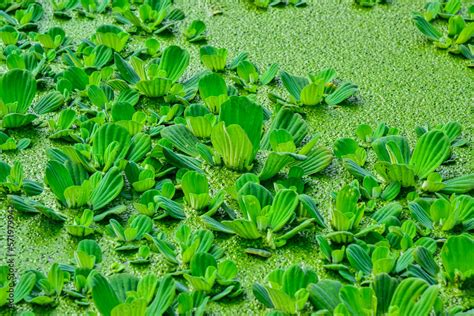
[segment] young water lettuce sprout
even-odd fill
[[[177,202],[172,200],[175,194],[175,187],[171,180],[167,179],[162,181],[153,189],[144,192],[140,197],[138,201],[133,204],[139,213],[146,215],[155,219],[160,219],[169,216],[178,219],[182,219],[186,218],[183,205]],[[162,213],[158,212],[162,209]]]
[[[113,51],[110,47],[103,45],[86,45],[91,43],[89,43],[85,43],[78,47],[74,53],[70,48],[65,48],[65,52],[62,56],[64,63],[72,67],[74,66],[87,69],[91,69],[98,70],[109,64],[113,57]]]
[[[0,160],[0,192],[13,193],[18,193],[22,192],[29,196],[33,196],[41,194],[43,191],[43,185],[33,180],[27,179],[24,176],[24,170],[21,164],[17,159],[12,166]]]
[[[227,49],[223,48],[216,48],[212,46],[202,46],[200,49],[200,59],[205,67],[212,71],[222,71],[225,69],[227,60]]]
[[[10,14],[0,9],[0,21],[4,24],[8,24],[15,27],[20,31],[26,31],[37,30],[38,26],[37,22],[42,18],[44,12],[43,8],[40,4],[36,3],[29,3],[25,9],[19,9],[13,12],[15,13],[10,15]]]
[[[474,254],[474,240],[470,234],[463,234],[458,236],[450,236],[441,249],[441,258],[445,273],[449,281],[461,287],[464,285],[468,286],[469,282],[471,282],[474,275],[474,267],[471,259]]]
[[[105,12],[105,11],[109,5],[109,1],[105,0],[81,0],[80,2],[80,6],[76,8],[76,10],[80,16],[84,16],[91,19],[95,18],[96,14],[100,14]]]
[[[148,63],[134,56],[131,57],[130,64],[125,61],[118,53],[114,55],[115,64],[122,79],[132,85],[142,94],[148,97],[162,97],[168,94],[173,94],[185,96],[184,86],[177,82],[188,66],[190,57],[187,51],[177,46],[169,46],[164,51],[159,63],[154,62]]]
[[[393,2],[390,0],[354,0],[355,3],[360,6],[365,7],[372,7],[376,5],[377,4],[385,4]]]
[[[408,206],[414,218],[428,229],[433,229],[437,226],[441,228],[444,231],[450,231],[456,229],[470,230],[474,222],[474,198],[468,195],[457,195],[453,194],[449,199],[444,198],[432,199],[425,199],[419,198],[413,201],[409,202]]]
[[[219,300],[225,297],[232,298],[239,296],[243,291],[240,283],[237,278],[238,270],[234,262],[230,260],[225,260],[218,262],[213,255],[207,253],[197,252],[191,259],[189,266],[189,271],[183,275],[184,277],[191,287],[193,291],[202,292],[211,297],[210,300],[215,301]]]
[[[96,33],[92,36],[91,40],[97,45],[104,45],[111,48],[116,52],[122,51],[125,47],[130,36],[129,34],[118,27],[113,25],[102,25],[97,28]]]
[[[233,96],[223,103],[221,109],[218,122],[213,128],[211,134],[211,141],[216,153],[215,161],[223,161],[224,165],[229,168],[240,171],[252,169],[253,161],[260,145],[260,141],[263,123],[263,108],[246,97],[241,97]]]
[[[253,0],[254,5],[259,8],[266,9],[269,7],[278,6],[285,6],[292,5],[296,7],[301,7],[307,5],[306,0]]]
[[[17,211],[22,213],[33,214],[37,214],[39,213],[54,221],[59,222],[64,222],[67,220],[67,216],[51,208],[47,207],[41,203],[37,201],[27,197],[23,197],[16,195],[8,195],[8,201],[9,205],[13,207]]]
[[[64,291],[68,296],[75,300],[77,304],[88,306],[89,302],[88,298],[92,287],[92,279],[103,260],[102,250],[95,240],[85,239],[79,242],[75,251],[73,259],[70,265],[63,264],[59,266],[72,275],[73,286],[65,286]]]
[[[307,304],[309,296],[308,285],[318,282],[318,276],[314,270],[303,268],[298,265],[294,265],[285,270],[281,269],[274,270],[266,276],[265,284],[255,283],[252,288],[253,293],[257,300],[261,302],[264,306],[282,314],[299,314],[309,310]]]
[[[203,42],[207,40],[207,29],[206,25],[203,21],[199,20],[195,20],[191,22],[191,23],[186,29],[183,33],[187,40],[192,43],[199,42]]]
[[[211,112],[215,114],[219,114],[222,104],[229,99],[228,92],[228,88],[223,77],[218,74],[214,73],[210,73],[202,77],[199,81],[199,94],[202,100]]]
[[[353,237],[351,231],[357,230],[359,224],[363,217],[366,206],[363,202],[359,204],[360,193],[357,181],[345,185],[337,192],[334,205],[332,209],[331,224],[335,232],[329,234],[327,237],[339,243],[344,243],[352,241]]]
[[[332,69],[326,69],[314,74],[310,74],[309,78],[293,76],[283,70],[280,75],[283,85],[290,94],[289,100],[287,101],[277,96],[272,96],[277,99],[277,100],[297,105],[313,106],[324,103],[331,106],[338,105],[355,95],[358,90],[357,86],[349,82],[339,82],[335,81],[336,77],[336,72]]]
[[[464,19],[468,20],[472,19],[472,14],[474,7],[474,5],[468,2],[464,2],[459,0],[436,0],[426,3],[424,9],[423,16],[427,21],[431,21],[439,18],[443,19],[448,20],[452,17],[457,15],[461,15]]]
[[[128,315],[132,310],[134,315],[140,316],[151,315],[163,315],[172,305],[175,301],[176,295],[176,284],[171,276],[165,276],[160,278],[151,274],[146,275],[140,279],[132,275],[123,273],[114,275],[108,279],[99,273],[95,273],[92,279],[92,298],[97,309],[101,314],[106,316],[117,315]]]
[[[447,34],[444,33],[427,21],[425,17],[418,13],[413,13],[413,19],[416,26],[419,30],[428,40],[432,41],[437,48],[446,49],[451,53],[462,56],[473,61],[472,50],[471,48],[474,43],[474,23],[465,21],[461,15],[454,15],[449,18],[448,25],[448,30]]]
[[[209,185],[206,176],[195,171],[187,171],[181,179],[181,187],[184,194],[185,202],[193,209],[199,212],[205,211],[204,215],[212,216],[220,207],[223,204],[225,192],[221,190],[222,191],[217,192],[212,199],[209,193]]]
[[[131,10],[129,1],[113,1],[113,10],[115,14],[115,18],[118,22],[132,25],[139,31],[143,31],[150,34],[158,34],[173,27],[177,22],[184,19],[184,13],[179,9],[173,8],[173,1],[162,1],[153,0],[149,1],[145,1],[143,4],[137,5],[137,10]]]
[[[179,269],[188,266],[195,254],[200,253],[204,253],[212,255],[217,261],[223,257],[224,250],[214,243],[214,234],[208,230],[192,230],[187,224],[181,224],[176,230],[174,237],[176,244],[175,244],[168,240],[164,234],[159,234],[155,237],[149,236],[145,236],[151,240],[153,244],[151,249],[162,254],[164,259],[169,263]]]
[[[117,240],[119,244],[114,250],[121,251],[137,250],[140,247],[136,244],[144,238],[146,234],[151,233],[153,229],[153,223],[151,219],[147,216],[140,214],[133,216],[129,218],[127,227],[123,227],[117,220],[111,219],[106,227],[106,231],[109,235]]]
[[[255,175],[249,174],[244,174],[237,182],[237,197],[240,208],[241,217],[219,222],[209,217],[205,216],[203,218],[207,225],[213,229],[227,233],[231,233],[236,234],[243,238],[253,240],[262,239],[264,244],[273,249],[284,246],[288,240],[296,235],[300,232],[312,226],[314,221],[324,227],[324,222],[316,207],[316,203],[305,195],[298,195],[294,190],[286,189],[279,189],[274,196],[266,188],[259,184],[259,179]],[[301,215],[300,219],[296,216]]]
[[[471,181],[472,175],[467,175],[445,181],[435,170],[450,157],[451,147],[455,145],[461,132],[461,128],[458,123],[451,122],[421,133],[413,151],[411,153],[407,138],[397,134],[396,130],[380,132],[374,132],[366,126],[358,129],[358,138],[369,140],[378,160],[374,166],[377,175],[383,180],[385,187],[379,186],[380,180],[370,172],[362,167],[365,163],[366,152],[354,140],[345,138],[338,140],[335,145],[335,155],[343,160],[343,164],[350,173],[363,183],[364,195],[371,199],[379,196],[383,199],[389,201],[395,198],[400,193],[400,189],[413,187],[423,192],[466,193],[474,188]]]
[[[27,113],[35,96],[37,87],[36,85],[36,81],[31,73],[27,70],[13,69],[3,74],[0,78],[0,111],[1,127],[6,128],[18,128],[30,124],[37,116],[31,113]]]
[[[259,86],[267,85],[274,80],[279,70],[278,64],[274,64],[270,65],[266,71],[261,74],[256,66],[251,62],[247,60],[242,60],[237,66],[236,70],[237,76],[233,76],[231,77],[234,82],[245,90],[251,93],[255,93]]]
[[[81,1],[73,0],[51,0],[51,2],[53,9],[53,13],[54,17],[67,20],[72,18],[73,16],[71,11],[72,11],[79,6],[80,2]]]
[[[23,301],[23,300],[29,303],[37,305],[57,305],[65,283],[69,278],[69,274],[61,269],[59,263],[53,263],[46,277],[41,271],[35,270],[28,270],[23,273],[15,287],[14,294],[14,303],[16,304]]]

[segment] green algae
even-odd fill
[[[264,69],[274,61],[288,72],[301,75],[327,67],[334,67],[340,76],[359,85],[361,102],[355,106],[305,108],[305,116],[314,132],[321,133],[321,143],[330,147],[338,137],[354,135],[355,128],[361,123],[376,125],[379,121],[397,127],[413,142],[415,138],[414,129],[417,125],[444,123],[455,119],[462,124],[468,137],[473,137],[472,102],[474,95],[474,79],[472,71],[463,60],[439,51],[422,38],[411,21],[411,13],[423,7],[425,0],[399,0],[390,5],[380,5],[369,10],[354,6],[351,0],[312,0],[303,8],[273,8],[265,11],[257,10],[249,1],[218,0],[197,1],[176,0],[176,6],[183,9],[187,16],[181,30],[193,19],[202,19],[208,27],[211,46],[228,48],[231,58],[241,51],[249,52],[251,60]],[[297,238],[284,247],[274,251],[272,257],[266,260],[244,254],[244,249],[257,245],[239,238],[219,235],[218,241],[228,257],[237,263],[242,284],[247,290],[247,297],[241,300],[212,303],[209,307],[212,314],[263,314],[263,307],[253,297],[250,290],[252,284],[263,279],[266,274],[276,268],[301,263],[314,267],[321,278],[337,276],[323,269],[317,245],[312,232]],[[53,262],[69,262],[78,241],[59,226],[40,216],[26,216],[15,213],[16,267],[20,272],[30,267],[47,271]],[[22,162],[27,177],[42,181],[46,162],[46,149],[57,144],[48,140],[46,127],[11,132],[15,138],[28,137],[32,139],[32,147],[19,153],[1,153],[0,158],[10,163],[16,158]],[[351,178],[336,161],[324,173],[307,180],[308,192],[318,200],[322,214],[328,215],[330,207],[330,195]],[[98,15],[97,19],[82,19],[60,22],[56,19],[41,21],[41,32],[56,24],[63,27],[71,38],[79,40],[90,36],[99,25],[112,22],[110,16]],[[441,173],[447,177],[473,172],[470,148],[455,148],[456,164],[442,167]],[[190,51],[192,59],[187,75],[203,69],[199,62],[199,47],[188,43],[180,33],[175,36],[158,37],[162,44],[177,43]],[[212,190],[230,187],[239,175],[223,168],[212,168],[210,179]],[[128,258],[113,251],[113,241],[96,236],[104,252],[102,271],[107,271],[113,262],[126,262]],[[85,314],[87,310],[76,306],[70,299],[63,299],[55,310],[34,309],[41,314],[64,315]],[[442,296],[450,305],[459,304],[474,307],[472,296],[455,289],[442,288]],[[129,272],[140,274],[147,272],[164,273],[168,267],[159,255],[153,253],[151,265],[143,267],[127,265]],[[267,107],[271,106],[265,94],[270,91],[284,95],[285,91],[279,87],[273,86],[259,91],[258,100]],[[177,226],[177,221],[165,220],[155,224],[162,231],[170,235]],[[135,37],[129,44],[129,51],[142,47],[145,36]],[[49,206],[56,206],[54,196],[48,190],[40,198]],[[198,217],[193,216],[184,221],[194,227],[203,227]],[[0,232],[6,229],[6,211],[0,212]],[[50,6],[45,3],[46,17],[53,15]],[[1,234],[0,247],[5,247],[5,234]],[[30,306],[23,304],[17,310],[30,310]],[[6,210],[5,202],[0,200],[1,209]],[[211,15],[217,10],[222,10],[222,15]],[[124,218],[133,210],[130,204]]]

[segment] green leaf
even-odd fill
[[[339,293],[342,285],[339,281],[331,280],[321,280],[321,281],[309,285],[308,290],[310,294],[309,298],[311,302],[317,310],[328,310],[329,312],[333,312],[337,305],[341,302],[339,298]]]
[[[470,236],[466,234],[464,234],[457,236],[450,236],[441,249],[441,258],[444,269],[445,270],[450,281],[455,282],[458,278],[462,281],[472,277],[474,274],[474,268],[471,260],[474,254],[474,239]]]
[[[184,174],[181,181],[183,193],[184,193],[186,202],[194,209],[199,211],[208,206],[210,201],[209,189],[209,185],[206,176],[202,174],[195,171],[189,171]]]
[[[104,45],[113,49],[114,51],[119,52],[123,50],[129,38],[129,34],[125,32],[117,26],[111,25],[102,25],[97,28],[96,33],[92,36],[92,40],[99,45]]]
[[[198,151],[196,146],[199,142],[199,141],[186,126],[182,125],[172,125],[164,128],[161,132],[162,137],[169,140],[172,144],[182,152],[190,156],[195,157],[199,155],[199,151]]]
[[[437,41],[442,37],[442,33],[427,21],[424,17],[419,14],[414,14],[413,17],[416,26],[426,37],[432,41]]]
[[[81,251],[90,256],[93,256],[95,259],[95,263],[98,263],[97,264],[102,262],[102,251],[100,247],[96,241],[94,240],[89,239],[85,239],[80,241],[77,247],[77,251]]]
[[[323,170],[330,165],[333,157],[331,151],[327,148],[319,146],[310,151],[305,160],[297,161],[289,165],[292,167],[297,167],[301,168],[303,172],[303,176],[309,176],[317,173]]]
[[[243,238],[248,239],[257,239],[261,237],[262,237],[256,225],[256,224],[251,221],[242,219],[235,219],[237,220],[229,221],[222,221],[222,223],[225,227],[230,229],[236,234]]]
[[[29,271],[29,272],[24,273],[20,278],[14,290],[14,303],[16,304],[20,302],[24,299],[30,294],[34,287],[36,282],[36,274],[33,272]]]
[[[204,65],[206,67],[212,71],[220,71],[224,70],[226,64],[227,58],[227,50],[224,48],[217,48],[210,46],[202,46],[200,49],[200,57],[201,61]]]
[[[374,291],[377,298],[377,314],[382,315],[388,313],[391,301],[396,289],[398,285],[397,279],[392,277],[385,273],[377,274],[373,283],[372,282],[372,287]]]
[[[227,86],[224,79],[219,75],[215,73],[211,73],[202,77],[199,81],[199,93],[201,98],[204,102],[211,112],[218,114],[220,112],[221,106],[228,98]]]
[[[260,76],[260,82],[262,85],[266,85],[273,81],[277,74],[279,70],[279,65],[275,63],[273,64],[271,64],[267,70],[262,74]]]
[[[126,81],[131,84],[135,84],[139,82],[140,78],[132,66],[123,59],[119,53],[115,52],[114,55],[114,62],[121,77],[122,78]]]
[[[96,306],[100,313],[106,316],[110,315],[115,306],[119,305],[120,301],[110,283],[101,274],[97,273],[92,278],[92,297]]]
[[[293,215],[299,202],[298,197],[296,192],[292,190],[281,190],[276,194],[269,212],[269,227],[275,232],[283,228],[289,220]]]
[[[370,274],[372,270],[372,263],[370,258],[366,251],[360,246],[356,244],[350,244],[346,250],[347,258],[353,268],[354,268],[358,271],[362,271],[366,274]]]
[[[34,98],[36,93],[36,81],[33,76],[29,71],[17,69],[13,69],[3,74],[0,78],[0,101],[9,108],[9,112],[22,114],[26,113]]]
[[[44,95],[33,107],[34,112],[40,115],[52,112],[56,110],[62,106],[65,100],[64,101],[64,96],[59,92],[55,90]]]
[[[281,108],[272,121],[270,126],[267,131],[262,138],[261,143],[261,148],[265,150],[270,150],[270,137],[275,130],[284,130],[288,132],[293,137],[294,145],[299,146],[302,141],[307,134],[309,130],[308,123],[303,119],[301,115],[291,110],[286,107]]]
[[[176,293],[176,286],[175,282],[171,276],[166,276],[161,278],[157,287],[157,291],[154,299],[147,309],[146,314],[148,316],[156,315],[160,315],[164,314],[169,307],[170,307],[174,300]]]
[[[104,207],[108,204],[119,195],[122,190],[124,183],[123,177],[121,171],[116,167],[112,167],[99,182],[96,187],[92,191],[90,200],[90,204],[93,210],[98,210]]]
[[[263,108],[259,105],[248,98],[241,96],[240,97],[234,96],[223,103],[219,117],[219,120],[225,122],[226,126],[237,124],[244,130],[253,146],[253,154],[255,154],[259,148],[260,140],[262,132],[263,120]]]
[[[438,288],[435,286],[429,286],[426,282],[421,279],[415,278],[407,278],[402,281],[396,289],[391,301],[390,307],[390,311],[395,308],[400,316],[419,315],[429,315],[432,308],[438,295]]]
[[[111,165],[114,162],[125,157],[130,147],[130,135],[126,129],[116,124],[108,123],[101,126],[96,132],[92,140],[92,153],[101,166],[105,164]],[[112,156],[109,157],[110,161],[105,157],[109,151]],[[114,142],[116,146],[111,153],[110,151]]]
[[[163,52],[163,54],[160,60],[159,69],[165,72],[165,77],[169,79],[173,82],[176,82],[182,75],[188,66],[189,62],[190,56],[187,50],[183,49],[178,46],[168,46]]]
[[[372,147],[377,156],[378,159],[382,161],[390,162],[393,164],[408,164],[410,157],[410,150],[409,146],[408,141],[405,137],[397,135],[388,135],[390,136],[381,137],[372,142]]]
[[[307,78],[301,77],[293,76],[284,71],[280,72],[280,77],[284,86],[290,94],[292,98],[293,98],[295,102],[299,102],[300,101],[301,93],[304,87],[308,85],[309,82]]]
[[[329,105],[337,105],[341,103],[355,94],[358,90],[357,86],[349,82],[344,82],[338,86],[335,91],[334,91],[325,98],[325,102]]]
[[[351,315],[374,315],[376,311],[377,299],[373,290],[369,287],[357,288],[351,285],[347,285],[342,287],[339,295],[341,300],[344,304],[348,310]]]
[[[48,161],[46,168],[45,177],[45,181],[52,191],[63,205],[66,205],[66,199],[64,195],[65,190],[69,187],[73,186],[74,184],[73,180],[67,168],[62,164],[56,161]]]
[[[240,171],[243,170],[250,170],[252,166],[252,162],[254,158],[254,149],[253,145],[244,129],[239,125],[233,124],[226,127],[224,122],[219,122],[213,129],[211,135],[211,141],[215,149],[223,159],[224,163],[228,168]]]
[[[443,132],[433,130],[421,136],[416,145],[409,163],[413,167],[415,174],[422,179],[427,177],[432,172],[436,170],[443,162],[447,157],[450,151],[450,145],[449,140]]]

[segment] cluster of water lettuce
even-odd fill
[[[174,45],[162,48],[157,40],[146,40],[144,48],[131,53],[126,50],[131,32],[159,33],[176,27],[178,12],[169,1],[151,1],[128,8],[125,2],[97,7],[77,4],[68,8],[94,19],[94,14],[114,10],[118,21],[129,21],[128,31],[116,25],[101,25],[87,42],[72,43],[61,28],[53,28],[44,33],[34,32],[42,7],[25,1],[6,8],[1,34],[2,52],[8,71],[2,74],[0,98],[4,150],[23,150],[30,142],[9,137],[8,130],[47,121],[50,136],[58,145],[49,149],[44,181],[59,202],[54,209],[41,203],[42,184],[24,178],[20,161],[0,164],[0,187],[8,196],[8,201],[18,212],[39,213],[63,225],[69,234],[81,238],[71,263],[54,263],[46,274],[36,270],[24,271],[16,283],[14,301],[54,307],[65,294],[82,306],[93,302],[100,313],[108,315],[181,313],[204,313],[208,302],[224,299],[243,299],[236,264],[225,258],[211,231],[180,226],[173,237],[156,230],[154,222],[168,216],[178,221],[190,216],[199,217],[209,229],[256,241],[246,253],[268,258],[274,248],[281,247],[304,230],[316,235],[327,270],[337,271],[341,278],[321,281],[313,270],[296,266],[272,272],[262,284],[254,284],[254,295],[268,308],[291,314],[312,310],[324,313],[356,314],[395,313],[422,315],[446,310],[439,296],[439,284],[446,281],[463,289],[469,288],[473,269],[468,259],[474,241],[467,233],[473,228],[473,175],[446,180],[434,170],[450,159],[451,147],[464,145],[459,124],[453,123],[418,130],[420,137],[412,153],[405,138],[394,127],[361,125],[356,132],[358,140],[347,138],[336,140],[333,153],[356,179],[335,193],[330,223],[320,214],[313,198],[305,194],[306,178],[326,169],[334,156],[330,149],[320,146],[301,113],[305,106],[333,106],[351,102],[358,87],[338,79],[332,68],[309,74],[307,79],[282,72],[279,76],[290,97],[270,96],[275,105],[273,113],[257,103],[255,95],[261,86],[271,84],[278,75],[278,64],[261,71],[242,52],[229,62],[227,49],[202,45],[199,58],[208,71],[184,77],[191,56],[185,49]],[[109,268],[114,274],[105,278],[102,265],[102,251],[92,237],[100,233],[115,244],[115,251],[127,253],[131,264],[151,265],[152,253],[159,253],[169,263],[170,273],[160,278],[150,274],[140,278],[124,272],[125,266],[117,264]],[[228,192],[211,190],[204,170],[223,167],[242,174]],[[1,267],[1,304],[7,305],[10,285],[7,266]],[[188,40],[204,34],[202,25],[193,22],[186,32]],[[442,269],[434,259],[445,231],[454,231],[441,249]],[[126,223],[115,219],[126,210],[127,200],[133,202],[134,210]],[[366,167],[367,147],[372,147],[378,159],[373,166]],[[463,309],[457,306],[448,311],[451,315]],[[74,211],[80,215],[74,218],[68,215]],[[361,286],[344,285],[342,280]]]

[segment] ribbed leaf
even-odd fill
[[[123,177],[121,171],[116,167],[112,167],[99,182],[92,192],[90,200],[90,204],[93,210],[98,210],[104,207],[108,204],[115,198],[119,195],[123,187],[124,183]]]
[[[36,81],[31,73],[28,70],[14,69],[3,74],[0,78],[0,100],[6,105],[17,103],[15,106],[10,105],[11,110],[8,112],[14,112],[22,114],[25,113],[31,104],[36,94]]]
[[[74,185],[73,179],[69,173],[67,168],[62,164],[56,161],[48,161],[46,168],[45,177],[45,181],[61,203],[66,206],[66,200],[64,195],[64,191],[69,187]]]
[[[285,107],[279,110],[266,133],[264,135],[261,141],[261,148],[265,150],[270,150],[270,136],[274,130],[285,130],[292,135],[294,143],[297,147],[301,142],[308,132],[308,126],[307,122],[303,119],[301,115]]]
[[[288,73],[284,71],[280,72],[280,77],[284,86],[290,94],[293,99],[297,102],[301,101],[300,100],[301,92],[306,85],[308,85],[309,81],[309,80],[303,77],[299,77],[291,75]]]
[[[307,158],[301,161],[296,161],[289,166],[296,166],[302,168],[304,177],[315,174],[323,170],[330,165],[333,156],[330,150],[324,147],[320,146],[313,149],[307,156]]]
[[[339,298],[339,292],[342,286],[342,285],[339,281],[331,280],[322,280],[314,284],[309,285],[308,290],[310,294],[309,298],[311,302],[317,310],[323,310],[325,309],[332,313],[338,304],[341,302]]]
[[[410,166],[412,166],[416,175],[422,179],[426,178],[429,174],[438,168],[448,156],[450,149],[450,142],[446,135],[442,132],[434,130],[421,136],[418,141],[412,155],[410,162]]]
[[[472,262],[472,258],[474,258],[474,239],[470,235],[465,234],[458,236],[450,236],[441,249],[441,257],[444,269],[450,279],[453,283],[456,279],[457,274],[462,281],[474,275],[474,268]]]
[[[240,171],[243,170],[249,170],[252,166],[252,162],[254,158],[254,148],[244,129],[239,125],[234,124],[226,127],[224,122],[219,122],[213,129],[211,135],[211,141],[215,149],[221,157],[226,167]]]
[[[161,132],[162,137],[169,140],[172,144],[182,152],[188,155],[195,157],[199,155],[199,152],[196,146],[199,142],[199,141],[186,126],[182,125],[172,125],[164,128]]]
[[[112,287],[105,277],[98,273],[93,276],[92,283],[92,296],[95,304],[100,313],[106,316],[111,315],[112,309],[116,306],[120,304],[120,302]]]
[[[419,14],[414,14],[413,18],[415,22],[416,27],[429,39],[433,41],[437,41],[442,37],[442,33],[427,21],[424,17]]]
[[[199,91],[201,98],[213,113],[219,113],[222,103],[228,99],[227,87],[224,79],[220,75],[213,73],[203,76],[199,81]]]
[[[370,258],[366,251],[360,246],[356,244],[352,244],[347,247],[346,252],[348,260],[353,268],[354,268],[358,271],[362,271],[366,274],[370,274],[372,270],[372,263]]]
[[[386,314],[389,310],[390,304],[395,291],[398,285],[398,282],[396,278],[390,277],[387,273],[383,273],[377,275],[372,285],[374,291],[377,298],[377,314],[381,315]]]
[[[263,108],[259,105],[248,98],[241,96],[240,97],[234,96],[229,98],[229,100],[223,103],[219,117],[219,120],[225,122],[226,126],[237,124],[244,130],[253,146],[253,153],[255,154],[259,148],[260,140],[262,132],[263,120]]]
[[[112,142],[117,142],[118,150],[115,157],[114,161],[124,158],[128,151],[130,146],[130,135],[126,129],[118,125],[110,123],[108,123],[101,126],[96,132],[92,140],[92,151],[94,155],[98,162],[102,165],[106,163],[105,158],[106,153],[109,146]]]
[[[349,82],[344,82],[337,87],[336,90],[329,95],[325,98],[325,102],[329,105],[337,105],[341,103],[352,96],[356,93],[358,89],[357,86]]]
[[[421,315],[428,315],[433,307],[438,294],[438,290],[436,286],[429,286],[424,280],[417,278],[407,278],[402,281],[396,289],[391,301],[390,308],[396,307],[400,316]]]
[[[166,73],[166,78],[170,79],[172,82],[176,82],[182,75],[188,66],[189,62],[190,56],[187,50],[183,49],[178,46],[168,46],[163,52],[160,62],[159,66],[160,70],[164,70]]]
[[[275,232],[283,228],[288,221],[293,215],[298,204],[299,203],[297,193],[292,190],[282,190],[277,192],[273,201],[269,214],[269,227]]]

